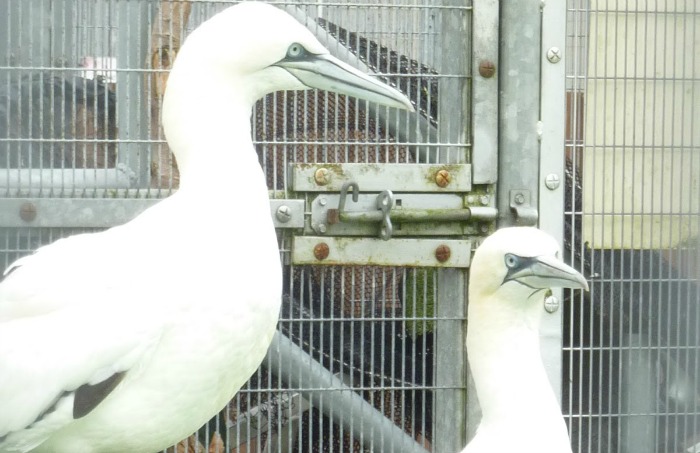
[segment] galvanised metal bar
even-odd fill
[[[433,394],[434,408],[433,421],[433,444],[435,452],[454,452],[462,449],[465,441],[466,398],[465,379],[467,366],[465,349],[466,333],[465,325],[466,311],[466,277],[468,270],[448,268],[437,270],[437,295],[436,314],[438,319],[435,330],[435,380],[436,389]],[[470,77],[446,77],[439,81],[438,106],[438,129],[440,142],[464,144],[462,148],[439,148],[437,163],[466,163],[469,157],[467,144],[471,134]],[[436,13],[439,17],[437,33],[438,49],[436,68],[442,74],[471,74],[470,67],[471,63],[472,11],[458,10],[444,10]],[[444,4],[455,6],[464,5],[464,0],[449,0]]]
[[[555,236],[563,251],[564,219],[564,166],[565,123],[566,113],[565,68],[564,53],[566,34],[566,6],[564,2],[548,2],[542,9],[542,39],[539,63],[541,67],[540,119],[541,125],[538,194],[539,228]],[[542,357],[553,388],[561,404],[561,396],[563,353],[562,349],[563,339],[563,310],[561,308],[552,313],[547,312],[540,328],[540,341]],[[563,300],[563,290],[557,289],[552,292],[559,302]]]
[[[538,130],[540,101],[541,9],[542,2],[538,0],[505,0],[500,3],[500,47],[499,90],[500,94],[499,111],[499,166],[498,193],[499,223],[501,227],[517,224],[519,220],[512,213],[510,201],[510,191],[530,190],[531,201],[538,200],[539,176],[539,137]]]

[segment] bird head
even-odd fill
[[[512,227],[500,229],[485,239],[476,251],[471,265],[470,288],[470,300],[499,295],[499,300],[517,303],[540,291],[555,287],[568,288],[589,289],[585,279],[578,271],[563,263],[559,257],[560,249],[556,240],[548,234],[536,228],[528,227]]]
[[[228,8],[206,21],[189,35],[177,59],[187,60],[187,69],[196,67],[221,81],[230,81],[232,85],[246,88],[248,100],[253,102],[268,93],[281,90],[299,90],[316,88],[348,95],[390,106],[413,110],[411,102],[400,92],[370,77],[333,57],[308,29],[286,12],[269,4],[252,1],[246,1]],[[176,59],[174,69],[179,69]]]

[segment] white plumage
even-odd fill
[[[461,453],[571,453],[571,445],[559,405],[546,375],[539,350],[539,325],[544,312],[543,303],[545,289],[552,287],[589,289],[583,275],[559,260],[559,247],[554,238],[536,228],[514,227],[499,230],[487,238],[476,251],[470,270],[467,342],[468,359],[483,415],[475,436]]]
[[[318,87],[410,109],[410,103],[403,95],[332,58],[310,32],[284,12],[266,4],[245,1],[209,19],[188,37],[172,69],[163,105],[163,127],[180,168],[181,190],[126,224],[101,233],[79,235],[60,240],[13,264],[0,286],[0,452],[150,452],[163,449],[194,432],[227,403],[261,363],[275,330],[281,298],[281,272],[276,237],[271,219],[266,183],[250,138],[250,114],[255,101],[273,90]]]

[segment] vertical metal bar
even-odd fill
[[[472,94],[472,110],[473,114],[472,123],[473,136],[472,143],[472,183],[477,184],[493,184],[497,181],[498,169],[498,71],[499,64],[498,47],[499,25],[498,21],[499,13],[497,0],[474,0],[472,23],[473,35]],[[489,68],[492,64],[494,71],[492,75]]]
[[[512,225],[516,220],[511,213],[509,198],[509,191],[519,189],[529,190],[533,201],[538,199],[539,151],[538,131],[540,92],[541,14],[541,0],[505,0],[500,2],[500,54],[499,87],[500,93],[499,116],[499,161],[498,194],[499,222],[501,226]]]
[[[150,183],[150,158],[147,144],[130,140],[148,140],[148,122],[147,109],[144,105],[142,97],[144,80],[143,74],[133,70],[141,67],[146,58],[149,31],[148,27],[141,27],[143,17],[149,17],[148,10],[155,5],[148,2],[118,2],[115,7],[116,11],[115,17],[118,34],[116,41],[116,51],[117,67],[126,71],[117,70],[116,102],[120,161],[130,166],[137,175],[139,187],[148,187]]]
[[[435,374],[433,440],[434,452],[458,452],[465,444],[466,393],[462,386],[465,380],[466,359],[465,348],[465,329],[463,320],[466,315],[466,271],[455,269],[439,269],[437,273],[437,299],[436,312],[438,320],[435,334],[436,350],[441,352],[435,355]],[[437,33],[438,45],[438,60],[436,64],[439,74],[450,76],[439,79],[438,120],[438,130],[439,142],[451,145],[440,148],[437,158],[437,162],[466,162],[466,156],[467,130],[465,126],[470,119],[465,117],[469,85],[462,75],[468,74],[469,60],[468,12],[463,9],[463,0],[446,0],[443,6],[454,6],[455,9],[447,8],[440,10]]]
[[[566,106],[565,68],[566,10],[564,2],[548,2],[542,11],[541,85],[540,104],[541,135],[539,167],[539,228],[552,234],[563,246],[564,222],[564,186],[561,182],[565,179],[564,172],[564,153]],[[553,388],[561,403],[562,363],[562,338],[563,308],[553,314],[544,317],[540,330],[540,342],[542,358]],[[561,302],[563,293],[560,288],[553,293]]]
[[[463,319],[466,315],[466,281],[465,272],[459,269],[439,269],[437,273],[437,298],[436,311],[437,315],[436,338],[436,372],[435,377],[433,439],[434,451],[439,453],[460,451],[466,443],[465,433],[466,425],[466,392],[460,386],[465,381],[466,369],[465,331]]]

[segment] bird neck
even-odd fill
[[[541,316],[541,304],[527,304],[532,307],[528,313],[523,313],[523,307],[508,306],[501,301],[487,298],[471,298],[468,313],[467,349],[470,368],[476,387],[482,414],[482,421],[486,423],[506,423],[510,420],[521,424],[525,421],[551,417],[561,419],[561,412],[545,371],[540,353],[538,332]]]
[[[167,89],[163,101],[162,124],[171,150],[175,156],[180,173],[180,190],[204,190],[223,189],[232,190],[250,188],[251,183],[259,185],[265,181],[252,143],[250,119],[255,99],[251,99],[245,89],[245,84],[219,74],[203,70],[195,64],[187,64],[183,61],[177,61],[168,79]]]

